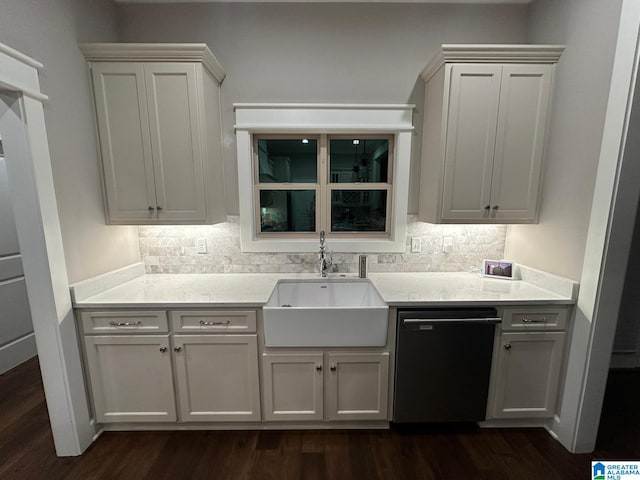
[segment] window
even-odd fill
[[[326,230],[329,247],[333,252],[405,252],[413,109],[413,105],[270,104],[235,104],[239,195],[241,248],[243,252],[315,252],[318,248],[318,233]]]
[[[257,135],[253,137],[253,168],[256,227],[259,237],[268,238],[317,235],[321,230],[346,237],[389,238],[391,233],[389,203],[392,197],[393,135]]]

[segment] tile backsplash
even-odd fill
[[[139,226],[139,236],[141,259],[145,264],[147,273],[310,273],[318,270],[318,253],[241,253],[238,216],[229,216],[226,223],[210,226]],[[501,259],[504,253],[506,225],[435,225],[418,222],[416,216],[410,215],[408,219],[408,226],[405,252],[394,254],[368,254],[368,268],[370,272],[466,271],[480,268],[483,259]],[[334,272],[353,273],[358,272],[358,254],[347,254],[337,253],[333,255]],[[421,241],[421,253],[410,253],[411,237],[418,237]],[[206,238],[208,252],[204,254],[197,253],[196,238]],[[451,253],[443,253],[443,240],[446,236],[453,239]],[[331,239],[329,235],[327,245],[331,251]]]

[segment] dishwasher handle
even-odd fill
[[[443,322],[450,323],[500,323],[502,319],[499,317],[480,317],[476,318],[406,318],[402,320],[403,324],[414,324]]]

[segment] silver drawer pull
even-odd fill
[[[201,320],[200,322],[199,322],[201,326],[211,326],[228,325],[230,324],[230,320],[227,320],[218,322],[214,322]]]
[[[115,327],[119,327],[138,326],[142,324],[142,322],[140,321],[126,322],[119,322],[111,321],[110,320],[109,325]]]
[[[522,317],[522,321],[525,323],[547,323],[548,320],[547,317],[543,317],[543,318],[539,320],[535,319],[529,319],[526,317]]]

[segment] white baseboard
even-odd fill
[[[8,344],[0,347],[0,375],[37,355],[37,352],[34,333],[31,333]]]

